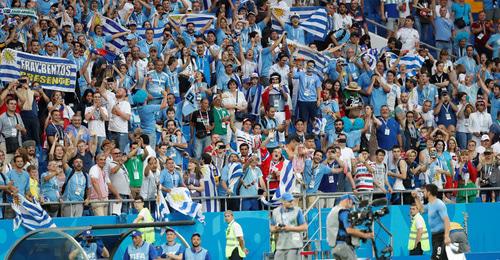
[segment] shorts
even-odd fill
[[[432,254],[431,259],[436,260],[447,260],[447,258],[444,241],[444,232],[439,232],[441,233],[433,233],[432,236]]]

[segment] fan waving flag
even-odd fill
[[[285,160],[277,165],[277,169],[280,173],[280,179],[279,186],[275,193],[270,201],[267,201],[265,197],[261,197],[261,201],[266,205],[275,207],[281,205],[280,199],[282,194],[290,192],[290,190],[292,187],[295,177],[293,170],[293,166],[291,161],[285,159]]]
[[[240,179],[243,175],[243,171],[241,163],[232,163],[227,167],[229,167],[228,171],[229,181],[229,190],[235,194],[236,194],[236,191],[237,185]]]
[[[305,7],[294,7],[290,8],[290,13],[296,13],[299,15],[300,25],[304,30],[319,39],[324,39],[328,34],[327,30],[328,26],[328,16],[326,11],[323,7],[315,6],[307,6]],[[272,24],[272,29],[276,30],[279,32],[283,30],[280,25],[277,21],[273,19]],[[288,18],[285,14],[281,19],[283,19],[283,22],[289,22]]]
[[[99,25],[103,26],[103,32],[104,36],[111,36],[117,33],[119,33],[129,31],[120,24],[113,20],[103,16],[99,15],[95,18],[94,22]],[[123,47],[127,46],[126,38],[125,36],[121,36],[121,37],[115,39],[106,44],[109,46],[112,46],[118,49],[122,49]],[[90,26],[91,20],[88,24],[88,28],[90,28]]]
[[[169,16],[172,22],[178,26],[185,26],[189,23],[193,23],[195,27],[195,31],[202,29],[210,20],[215,19],[215,15],[205,14],[174,14]],[[212,24],[215,24],[215,20],[214,23]]]
[[[156,222],[165,222],[169,221],[168,214],[170,214],[170,212],[165,198],[162,193],[160,189],[158,189],[157,199],[155,215],[154,217]],[[161,230],[161,234],[162,234],[166,231],[163,227]]]
[[[406,66],[407,75],[405,76],[410,77],[416,76],[418,71],[423,65],[425,61],[425,59],[419,55],[414,53],[409,53],[399,58],[398,68],[402,65]],[[391,52],[387,52],[386,55],[386,60],[389,66],[390,67],[394,65],[398,58],[397,54]]]
[[[12,209],[16,212],[16,216],[13,222],[13,231],[17,230],[21,225],[27,229],[31,231],[32,230],[43,228],[49,228],[56,227],[51,218],[48,214],[34,198],[32,202],[28,201],[24,196],[18,195],[19,203],[12,202],[11,205]]]
[[[103,49],[91,49],[91,52],[96,54],[105,58],[107,62],[112,63],[113,63],[117,56],[116,55],[116,54],[110,51]]]
[[[171,189],[171,190],[167,195],[166,199],[169,205],[174,209],[182,214],[195,218],[196,217],[200,222],[204,223],[204,217],[202,211],[202,205],[199,203],[193,202],[191,198],[190,192],[187,188],[183,187],[176,187]]]

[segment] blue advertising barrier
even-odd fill
[[[201,234],[202,240],[202,246],[209,251],[211,259],[224,259],[226,237],[225,230],[227,225],[224,221],[224,217],[223,213],[205,213],[205,225],[198,222],[192,226],[184,226],[172,227],[190,243],[191,235],[196,232]],[[270,251],[270,242],[269,219],[267,211],[253,211],[251,212],[234,212],[235,219],[241,225],[243,229],[246,246],[249,250],[249,254],[247,259],[261,259],[264,253]],[[22,227],[13,232],[13,227],[12,220],[0,220],[0,259],[6,259],[6,255],[10,248],[23,236],[28,232]],[[120,217],[114,216],[106,216],[104,217],[57,218],[54,219],[54,223],[59,227],[72,227],[120,223]],[[116,254],[114,259],[122,259],[127,245],[131,243],[131,239],[127,238],[120,246]],[[156,230],[156,240],[155,245],[160,245],[164,243],[166,239],[165,235],[160,236],[159,230]],[[171,214],[171,221],[178,220],[186,220],[184,216],[175,214]],[[129,215],[126,217],[127,223],[132,223],[136,215]],[[79,231],[73,231],[67,232],[73,235]],[[98,231],[95,235],[99,235]]]
[[[457,204],[447,205],[449,217],[451,221],[463,224],[463,212],[468,213],[468,234],[472,252],[468,255],[469,259],[485,259],[500,258],[500,246],[497,242],[496,236],[500,231],[500,227],[494,224],[496,219],[500,219],[500,203],[471,203],[469,204]],[[235,212],[235,218],[241,225],[244,231],[245,241],[250,253],[247,259],[262,259],[264,253],[269,252],[270,248],[269,221],[267,211],[254,211],[250,212]],[[202,237],[202,246],[208,249],[212,259],[224,259],[225,231],[227,225],[224,221],[223,213],[206,213],[206,225],[197,222],[192,226],[180,226],[174,228],[189,242],[194,231],[200,233]],[[393,237],[394,259],[408,259],[407,245],[410,227],[409,206],[391,206],[389,215],[382,218],[382,222],[391,230]],[[27,232],[23,227],[13,232],[12,220],[0,220],[0,259],[4,259],[8,250]],[[105,217],[57,218],[53,220],[58,227],[72,227],[105,224],[113,224],[122,223],[119,217],[109,216]],[[371,257],[371,244],[363,244],[357,251],[359,257]],[[127,238],[118,249],[115,259],[121,259],[126,246],[130,243],[130,238]],[[165,236],[160,236],[157,230],[156,244],[161,244],[165,242]],[[322,219],[323,225],[330,210],[326,208],[322,210]],[[184,216],[172,214],[170,220],[186,220]],[[317,222],[312,221],[309,226],[310,235],[315,229]],[[125,217],[127,223],[131,223],[136,215],[129,215]],[[323,250],[329,250],[325,240],[323,244]],[[326,240],[326,228],[322,233],[322,237]],[[381,236],[379,241],[384,241],[387,237]],[[71,234],[76,234],[78,231],[67,231]],[[414,259],[428,259],[428,256]],[[427,214],[423,217],[427,222]]]

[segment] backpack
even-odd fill
[[[74,175],[75,174],[75,170],[73,168],[72,170],[62,187],[61,195],[64,195],[66,188],[66,187],[70,180]],[[87,173],[86,173],[82,171],[83,174],[85,178],[85,183],[84,196],[83,196],[85,200],[87,197],[87,192],[88,182],[88,178]]]

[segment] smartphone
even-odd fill
[[[20,79],[17,81],[21,84],[26,84],[27,82],[28,81],[24,78]]]
[[[114,82],[114,79],[110,77],[109,77],[105,80],[109,83]]]

